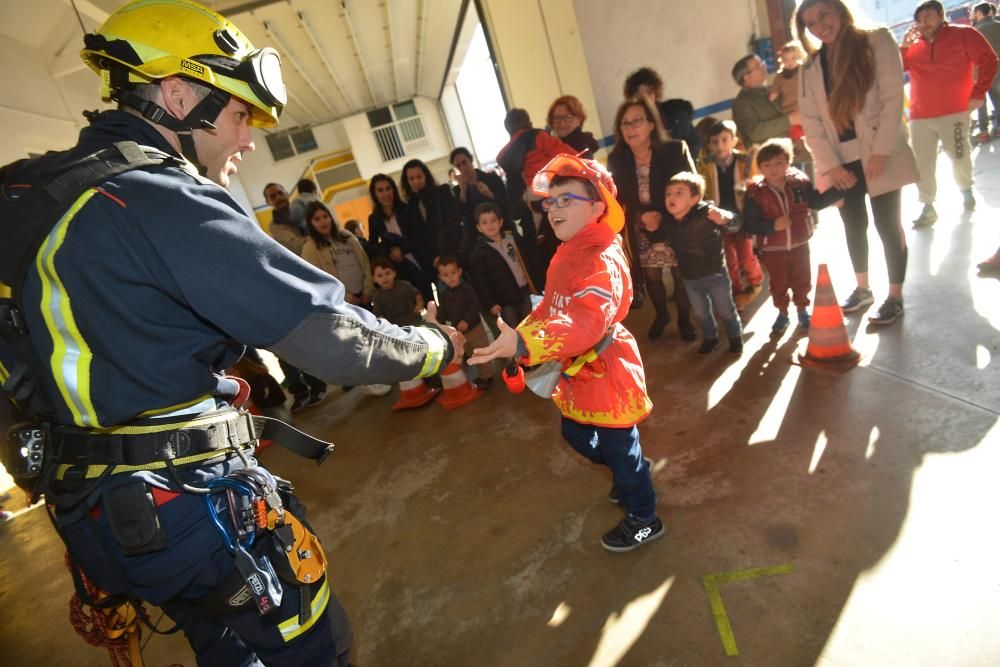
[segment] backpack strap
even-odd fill
[[[11,298],[0,299],[0,337],[7,342],[14,356],[14,365],[0,390],[15,401],[25,412],[39,416],[53,416],[51,402],[39,391],[36,368],[37,361],[29,339],[22,301],[24,282],[42,244],[69,207],[90,188],[128,171],[171,163],[183,167],[184,161],[165,152],[130,141],[123,141],[96,152],[67,162],[68,153],[53,153],[34,160],[19,160],[0,169],[0,220],[3,224],[5,238],[0,250],[0,282],[11,288]]]

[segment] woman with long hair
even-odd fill
[[[422,256],[431,259],[434,266],[440,256],[454,256],[458,255],[461,232],[461,213],[448,185],[438,185],[426,164],[418,159],[412,159],[403,166],[400,178],[400,188],[405,199],[408,217],[415,225],[415,232],[419,235],[422,248]]]
[[[373,210],[369,217],[370,242],[375,248],[374,254],[388,257],[395,267],[398,277],[409,282],[420,291],[427,301],[432,300],[431,281],[427,276],[433,268],[432,263],[433,257],[427,258],[420,256],[422,250],[418,235],[414,230],[396,184],[390,177],[384,174],[377,174],[370,180],[369,189]]]
[[[571,95],[564,95],[554,100],[548,111],[546,120],[548,125],[559,139],[576,150],[581,158],[592,159],[598,148],[598,143],[592,133],[583,131],[582,126],[588,117],[579,99]]]
[[[669,268],[672,274],[678,314],[678,326],[682,339],[692,342],[696,336],[690,321],[690,304],[673,250],[665,244],[651,242],[639,230],[644,220],[662,222],[667,213],[665,206],[666,185],[673,176],[682,171],[696,171],[685,142],[665,139],[659,116],[652,103],[643,97],[625,101],[615,115],[615,145],[609,156],[608,165],[618,189],[618,198],[626,213],[626,231],[631,253],[633,280],[636,293],[640,293],[643,286],[655,310],[655,316],[649,331],[649,338],[660,338],[671,317],[667,305],[666,289],[663,280],[663,268]]]
[[[343,284],[345,292],[345,301],[353,305],[368,306],[374,293],[374,284],[368,257],[357,238],[351,233],[340,229],[330,209],[322,201],[309,201],[304,209],[308,235],[302,251],[302,258],[337,279]]]
[[[810,56],[801,73],[800,109],[806,140],[815,160],[816,184],[821,191],[833,186],[847,191],[840,212],[844,224],[848,248],[858,286],[841,306],[846,313],[859,311],[875,303],[868,277],[867,211],[865,197],[870,199],[876,229],[882,242],[890,283],[888,297],[869,322],[879,325],[890,324],[903,314],[902,288],[907,264],[907,247],[901,221],[901,187],[917,180],[917,168],[903,121],[903,72],[899,49],[891,33],[883,28],[868,30],[859,28],[846,5],[840,0],[805,0],[797,9],[794,20],[795,33]]]

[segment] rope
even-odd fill
[[[137,608],[129,601],[114,607],[102,608],[84,604],[77,593],[69,601],[69,619],[75,631],[90,645],[107,649],[111,658],[112,667],[144,667],[140,646],[141,628],[138,615],[145,612],[141,605]],[[98,605],[102,602],[110,598],[109,594],[97,588],[90,580],[83,571],[78,569],[81,581],[88,597]],[[65,561],[68,569],[73,567],[68,552]],[[170,667],[184,667],[181,665],[173,665]]]

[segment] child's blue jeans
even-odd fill
[[[690,300],[692,310],[701,323],[703,339],[718,339],[718,333],[714,312],[718,312],[723,321],[727,336],[731,339],[742,340],[741,322],[732,296],[732,282],[725,271],[719,273],[695,279],[684,278],[684,284]]]
[[[581,424],[563,416],[562,421],[562,435],[572,448],[594,463],[607,466],[612,472],[614,485],[620,502],[628,513],[644,522],[652,520],[655,515],[656,496],[652,486],[651,475],[647,465],[643,459],[637,426],[623,428],[603,427]]]

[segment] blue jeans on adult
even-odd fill
[[[614,485],[620,501],[628,513],[645,523],[655,518],[656,495],[653,489],[649,468],[643,458],[639,438],[638,428],[634,426],[627,428],[601,427],[583,424],[563,417],[561,429],[564,438],[574,450],[594,463],[607,466],[612,472]]]
[[[728,338],[738,340],[742,340],[742,327],[732,295],[732,283],[726,272],[722,271],[718,273],[695,279],[684,278],[684,285],[690,299],[692,310],[701,323],[703,339],[718,339],[718,333],[714,312],[718,312],[722,319]]]

